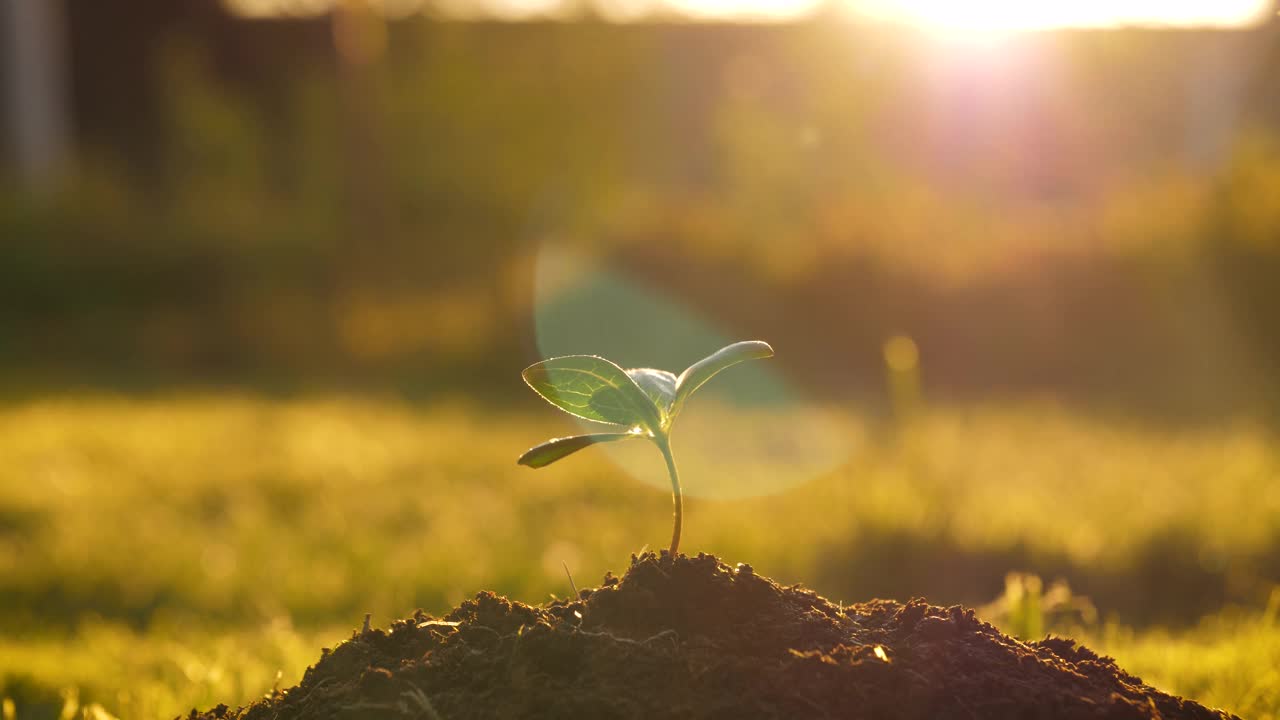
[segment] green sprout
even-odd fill
[[[769,344],[761,341],[744,341],[727,346],[692,365],[677,377],[671,372],[646,368],[625,369],[600,356],[576,355],[552,358],[530,366],[521,373],[525,382],[548,402],[576,417],[625,429],[552,439],[530,449],[518,459],[518,463],[533,468],[543,467],[592,444],[639,438],[651,439],[663,454],[672,486],[674,509],[674,527],[669,553],[675,558],[681,537],[683,510],[681,485],[671,446],[672,425],[690,395],[720,371],[746,360],[772,357],[773,351]]]

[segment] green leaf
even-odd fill
[[[689,367],[677,379],[675,400],[669,414],[674,417],[680,411],[690,395],[720,371],[746,360],[768,358],[774,354],[770,345],[762,341],[744,341],[727,346]]]
[[[627,373],[664,414],[670,409],[675,399],[677,378],[672,372],[647,368],[626,369]]]
[[[591,396],[589,403],[590,408],[600,416],[619,419],[613,422],[634,427],[640,423],[628,405],[626,394],[611,387],[602,387]]]
[[[630,427],[639,426],[651,431],[658,431],[661,427],[661,413],[653,401],[622,368],[602,357],[577,355],[553,358],[532,365],[523,371],[522,376],[532,389],[549,402],[572,415],[588,420]]]
[[[525,452],[518,460],[518,464],[534,468],[544,467],[583,448],[593,444],[642,437],[639,433],[629,432],[625,433],[602,433],[556,438],[550,440],[534,447]]]

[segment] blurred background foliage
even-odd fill
[[[380,625],[419,606],[438,612],[485,587],[532,603],[566,591],[563,562],[585,586],[669,530],[669,497],[632,482],[601,452],[532,476],[512,464],[520,451],[547,436],[575,432],[522,386],[517,372],[545,351],[538,264],[557,251],[588,258],[655,297],[729,338],[764,337],[780,351],[769,365],[803,403],[784,418],[727,409],[739,424],[723,446],[786,446],[785,422],[820,423],[838,448],[826,469],[774,493],[690,501],[688,545],[849,602],[881,596],[983,605],[983,615],[1026,637],[1053,630],[1085,639],[1152,683],[1261,719],[1280,713],[1278,598],[1280,538],[1280,23],[1230,30],[1061,30],[958,40],[899,25],[851,22],[828,8],[789,24],[611,23],[594,16],[509,23],[414,14],[389,21],[350,3],[345,14],[245,19],[207,0],[138,0],[127,14],[107,3],[67,2],[65,16],[72,151],[55,184],[31,185],[7,164],[0,180],[0,696],[17,699],[18,717],[164,716],[285,686],[369,611]],[[702,326],[692,321],[632,342],[673,358]],[[737,481],[713,460],[689,463],[689,484]],[[712,435],[726,409],[706,401],[686,434]]]
[[[941,49],[921,32],[816,19],[789,25],[615,25],[598,22],[452,23],[416,16],[391,22],[355,15],[349,56],[334,51],[328,18],[243,20],[194,2],[173,4],[145,22],[77,4],[70,14],[77,170],[58,192],[35,198],[9,191],[0,210],[4,259],[0,266],[6,376],[119,382],[332,379],[413,387],[432,375],[479,387],[509,376],[511,357],[531,358],[531,262],[549,241],[590,251],[729,328],[767,337],[790,350],[779,360],[807,386],[870,400],[882,395],[879,348],[887,336],[906,332],[918,343],[933,394],[976,397],[1029,391],[1181,415],[1274,411],[1280,347],[1280,161],[1280,60],[1274,23],[1249,30],[1059,31],[991,47]],[[100,27],[124,23],[137,47],[121,61]]]

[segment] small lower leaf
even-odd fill
[[[644,437],[641,433],[627,432],[625,433],[601,433],[555,438],[534,447],[525,452],[518,460],[518,464],[534,468],[541,468],[590,445],[605,442],[610,442],[632,438]]]

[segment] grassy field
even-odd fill
[[[537,473],[513,464],[526,446],[575,429],[552,412],[494,412],[461,402],[413,405],[378,397],[330,396],[288,400],[222,395],[68,397],[11,403],[0,412],[0,694],[13,699],[16,717],[171,717],[192,707],[248,700],[278,684],[291,686],[323,647],[341,641],[369,611],[379,626],[418,607],[438,612],[483,588],[533,602],[569,592],[562,562],[582,586],[623,568],[630,552],[663,545],[670,532],[670,497],[662,490],[660,459],[642,454],[614,456],[594,450]],[[723,414],[710,404],[691,411],[682,439],[692,497],[687,505],[684,549],[751,563],[762,573],[845,600],[922,594],[935,602],[981,604],[1003,593],[1005,572],[1019,570],[1066,581],[1098,609],[1098,620],[1050,619],[1046,628],[1078,636],[1156,686],[1258,719],[1280,714],[1280,626],[1273,587],[1280,578],[1280,443],[1263,427],[1243,423],[1194,429],[1165,429],[1040,406],[937,409],[900,428],[830,414],[791,413],[799,431],[784,433],[765,412]],[[714,451],[737,448],[737,459],[716,464]]]

